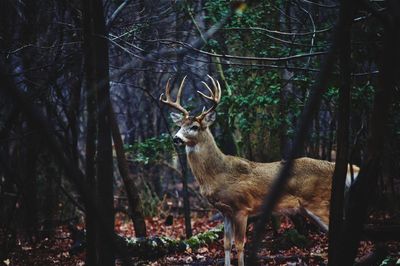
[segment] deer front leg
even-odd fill
[[[232,245],[233,235],[233,228],[231,219],[225,216],[224,219],[224,241],[225,261],[225,266],[229,266],[230,264],[230,257]]]
[[[238,258],[238,266],[244,266],[244,246],[246,241],[246,237],[247,221],[248,217],[247,214],[245,214],[241,212],[238,212],[234,217],[233,221],[233,225],[235,237],[235,245],[237,250]]]

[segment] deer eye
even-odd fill
[[[194,126],[191,126],[190,130],[197,131],[199,128],[200,127],[196,125],[192,125]]]

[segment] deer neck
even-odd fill
[[[194,175],[199,183],[202,193],[204,194],[212,193],[212,189],[213,185],[218,181],[217,178],[219,174],[223,173],[226,167],[225,156],[216,144],[214,139],[209,129],[208,128],[200,134],[198,140],[197,144],[193,146],[186,146],[186,151],[189,164]]]

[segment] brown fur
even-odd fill
[[[176,101],[171,101],[169,81],[166,86],[166,99],[161,95],[160,100],[181,112],[184,116],[171,112],[171,118],[180,128],[173,140],[185,144],[188,160],[192,171],[200,185],[200,191],[224,216],[224,235],[225,265],[230,265],[230,253],[234,237],[236,246],[239,266],[244,266],[244,247],[247,221],[247,217],[258,213],[271,184],[276,177],[283,162],[261,163],[252,162],[245,159],[223,154],[217,146],[211,133],[208,128],[216,120],[214,111],[221,98],[221,88],[218,81],[209,76],[215,90],[211,90],[207,84],[203,82],[211,94],[208,96],[199,91],[200,95],[213,102],[213,106],[196,117],[189,116],[189,112],[180,105],[180,97],[185,79],[184,78],[178,91]],[[297,209],[306,214],[326,230],[329,219],[329,203],[332,177],[334,169],[334,163],[308,158],[300,158],[295,160],[292,172],[292,177],[286,188],[286,193],[277,206],[277,211],[284,211],[290,209]],[[354,167],[354,173],[358,173],[359,168]]]
[[[244,265],[244,257],[243,252],[244,248],[246,227],[248,217],[259,213],[263,200],[279,170],[284,162],[260,163],[252,162],[242,158],[223,154],[217,146],[213,137],[205,122],[186,118],[181,122],[181,128],[176,136],[182,139],[186,146],[187,156],[191,169],[199,184],[201,194],[208,199],[211,204],[225,216],[225,235],[224,239],[225,255],[225,265],[229,265],[231,242],[231,237],[235,238],[236,247],[238,251],[239,265]],[[293,165],[292,176],[286,188],[286,192],[276,208],[277,211],[285,212],[291,209],[301,210],[313,213],[327,225],[329,221],[329,205],[332,175],[334,170],[334,163],[303,157],[295,160]],[[201,126],[199,130],[191,130],[192,125]],[[358,173],[358,168],[354,167],[354,173]]]
[[[202,132],[197,144],[199,146],[197,151],[188,153],[188,160],[193,173],[199,183],[201,192],[212,204],[219,204],[226,207],[220,210],[225,215],[230,215],[240,210],[245,212],[246,215],[255,215],[260,209],[262,201],[269,189],[271,182],[276,176],[283,162],[263,163],[252,162],[242,158],[224,155],[217,146],[208,128]],[[329,220],[329,204],[331,183],[331,179],[334,169],[334,163],[308,158],[300,158],[295,160],[293,168],[293,177],[288,184],[286,196],[282,198],[277,208],[279,210],[294,208],[298,208],[300,203],[306,208],[313,212],[318,216],[327,224]],[[232,210],[226,213],[229,208]]]

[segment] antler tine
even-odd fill
[[[221,87],[219,82],[211,77],[210,75],[206,75],[211,79],[211,81],[213,84],[213,91],[208,85],[208,84],[203,81],[202,82],[208,90],[210,93],[210,95],[207,95],[201,92],[202,91],[197,91],[201,96],[212,101],[213,104],[206,112],[204,107],[203,110],[200,115],[199,114],[196,118],[201,121],[206,115],[215,109],[220,101],[221,97]]]
[[[189,116],[189,112],[183,107],[181,106],[180,102],[183,86],[185,82],[186,76],[185,76],[182,81],[178,90],[177,95],[176,101],[174,102],[171,97],[170,92],[170,79],[168,79],[165,90],[165,99],[163,99],[164,93],[161,94],[159,100],[168,105],[171,107],[172,107],[183,113],[184,116],[187,117]]]
[[[198,93],[205,98],[210,99],[208,100],[213,100],[214,98],[214,94],[213,92],[208,85],[208,84],[203,81],[202,82],[204,86],[205,84],[205,86],[209,91],[210,92],[210,96],[206,95],[202,92],[201,91],[197,91],[197,93]]]
[[[215,97],[219,103],[221,96],[221,87],[219,81],[214,79],[214,78],[209,75],[207,75],[211,80],[215,89],[216,89],[215,94],[216,94]],[[208,89],[211,91],[209,88]]]
[[[214,78],[208,74],[207,75],[213,84],[213,87],[216,88],[217,88],[217,86]]]
[[[176,103],[179,104],[180,104],[180,102],[182,91],[183,86],[185,82],[187,76],[184,76],[184,77],[181,83],[177,93],[177,98]]]
[[[170,98],[170,78],[169,78],[166,85],[166,100],[163,99],[164,93],[161,93],[160,98],[159,96],[159,101],[163,101],[161,102],[167,103],[167,102]]]
[[[216,80],[217,86],[217,101],[219,102],[221,98],[221,93],[222,95],[221,91],[221,87],[220,84],[218,80]]]

